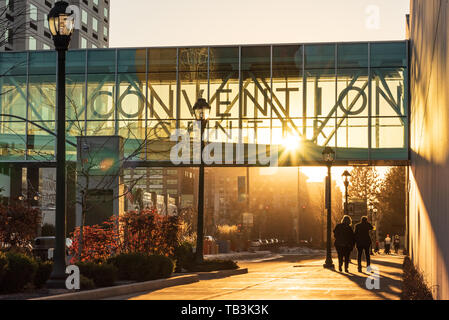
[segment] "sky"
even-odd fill
[[[111,26],[110,47],[136,47],[169,46],[249,44],[358,41],[401,40],[405,38],[405,16],[409,11],[410,0],[227,0],[223,1],[213,0],[111,0]]]

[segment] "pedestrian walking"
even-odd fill
[[[395,253],[398,254],[400,245],[400,236],[396,234],[394,237],[394,241],[393,242]]]
[[[358,252],[358,271],[361,272],[362,270],[362,256],[365,252],[366,267],[370,267],[370,258],[372,242],[370,235],[370,231],[373,230],[373,226],[368,222],[368,217],[364,216],[359,224],[356,225],[355,230],[355,239]]]
[[[334,230],[335,241],[335,245],[338,255],[339,269],[340,273],[342,270],[343,262],[345,265],[345,272],[349,272],[348,267],[349,269],[350,255],[353,249],[355,243],[354,234],[352,227],[352,222],[351,218],[347,215],[345,215],[342,220],[341,223],[336,226]]]
[[[388,233],[384,241],[385,243],[385,254],[390,254],[391,243],[391,239],[389,234]]]

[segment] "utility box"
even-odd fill
[[[123,175],[124,147],[123,138],[120,136],[83,136],[77,138],[77,164],[76,169],[77,189],[76,206],[77,210],[76,219],[76,225],[80,227],[83,211],[85,218],[85,225],[91,225],[100,224],[108,219],[112,216],[118,216],[124,212],[124,186]]]

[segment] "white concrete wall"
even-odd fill
[[[410,253],[415,266],[423,272],[426,281],[436,299],[449,299],[449,137],[449,54],[448,50],[449,36],[449,0],[411,0],[411,27],[410,31],[411,45],[411,77],[410,81],[411,103],[411,157],[410,180]]]

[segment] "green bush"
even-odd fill
[[[174,268],[173,262],[168,258],[163,256],[147,255],[140,253],[129,253],[127,254],[121,254],[109,259],[108,262],[114,265],[118,270],[118,275],[120,280],[143,281],[147,281],[156,279],[169,277],[172,273]]]
[[[173,261],[169,258],[164,256],[158,255],[153,255],[148,257],[150,259],[151,263],[155,265],[156,267],[155,279],[163,278],[167,278],[170,277],[174,270],[174,265]]]
[[[38,268],[38,264],[34,260],[24,254],[9,252],[5,255],[8,261],[6,271],[0,284],[0,289],[2,292],[11,293],[19,292],[24,289],[26,285],[34,281],[34,277]]]
[[[238,268],[238,267],[237,263],[231,260],[204,260],[202,263],[193,265],[189,270],[189,271],[200,272],[206,272],[224,270],[233,270]]]
[[[49,261],[44,261],[46,262],[38,262],[38,266],[34,279],[34,284],[35,288],[42,288],[45,284],[49,278],[53,269],[53,262]]]
[[[80,289],[83,290],[87,290],[96,289],[95,284],[93,280],[82,275],[80,275]]]
[[[106,263],[98,264],[90,262],[86,262],[82,263],[77,263],[77,265],[80,269],[80,274],[88,278],[92,279],[96,287],[105,287],[114,285],[114,282],[117,280],[118,272],[117,268],[111,264]]]
[[[187,242],[183,242],[175,248],[174,257],[176,264],[175,272],[182,272],[182,269],[189,270],[193,265],[195,256],[193,252],[193,248],[191,244]]]
[[[44,237],[51,236],[55,236],[55,226],[50,224],[44,224],[42,227],[41,232],[41,236]]]
[[[0,285],[5,274],[7,270],[8,262],[8,260],[5,254],[1,252],[0,253]]]

